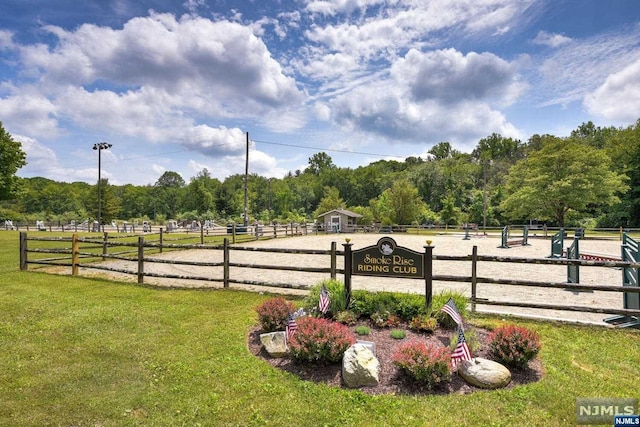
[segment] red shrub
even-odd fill
[[[286,326],[288,315],[296,310],[293,303],[284,299],[284,298],[279,297],[267,300],[257,307],[256,309],[260,323],[264,332],[270,332],[284,330]]]
[[[415,340],[400,345],[398,349],[393,355],[393,363],[419,383],[423,384],[430,389],[442,382],[450,379],[451,375],[451,370],[450,363],[451,355],[449,349],[445,347],[438,347],[430,343]]]
[[[355,337],[345,325],[322,318],[304,317],[297,318],[297,329],[288,343],[291,355],[297,360],[305,362],[311,362],[322,361],[332,363],[340,361],[344,353],[349,347],[355,343]]]
[[[519,368],[526,368],[530,360],[536,357],[541,347],[539,335],[535,332],[526,328],[514,325],[505,325],[494,330],[489,337],[489,345],[491,353],[497,360],[508,366]]]

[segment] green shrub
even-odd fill
[[[330,299],[330,304],[327,312],[327,316],[330,317],[335,314],[343,311],[347,309],[345,295],[344,285],[341,281],[332,279],[327,279],[311,287],[309,294],[304,301],[304,308],[310,313],[318,313],[318,306],[322,285],[326,286]]]
[[[462,318],[466,319],[468,312],[467,310],[468,298],[459,292],[447,291],[434,294],[432,301],[432,314],[437,320],[438,324],[447,329],[456,329],[457,325],[448,313],[441,311],[442,308],[451,297],[454,301]]]
[[[399,367],[401,371],[408,375],[416,381],[430,389],[443,382],[448,381],[451,377],[451,371],[450,362],[451,354],[447,347],[438,347],[433,344],[422,341],[413,340],[409,342],[402,344],[393,355],[392,359],[394,364]]]
[[[335,320],[340,323],[347,325],[354,325],[357,321],[357,315],[351,311],[347,310],[343,310],[345,311],[338,312],[335,316]]]
[[[412,318],[409,324],[409,328],[414,331],[419,332],[433,333],[437,328],[437,322],[436,318],[430,316],[425,314],[421,314]]]
[[[288,342],[291,356],[295,359],[302,362],[323,362],[334,363],[340,361],[345,351],[356,341],[354,336],[345,325],[322,318],[302,317],[297,320],[297,330]]]
[[[425,303],[424,296],[413,294],[408,294],[393,292],[371,292],[360,290],[355,290],[352,294],[350,309],[360,316],[369,318],[375,313],[389,312],[391,316],[394,315],[407,322],[416,315],[421,313],[425,313]]]
[[[520,326],[512,325],[505,325],[494,330],[490,335],[488,340],[491,353],[498,361],[508,366],[522,369],[527,367],[529,361],[536,357],[541,348],[540,337],[536,332]]]
[[[371,331],[369,327],[364,325],[360,325],[355,328],[356,335],[369,335]]]
[[[356,290],[351,293],[350,310],[360,317],[371,318],[372,314],[377,310],[378,304],[376,300],[376,293],[369,292],[364,290]]]
[[[401,294],[396,307],[395,312],[403,321],[408,322],[416,316],[426,313],[425,302],[425,298],[423,295],[411,294]]]
[[[278,297],[267,300],[257,307],[256,310],[263,332],[270,332],[284,330],[286,326],[288,315],[296,310],[293,303],[281,297]]]
[[[395,329],[391,331],[391,337],[395,339],[404,339],[406,336],[406,332],[403,330],[399,329]]]

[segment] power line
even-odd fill
[[[300,148],[312,150],[316,150],[341,153],[362,155],[373,156],[383,158],[388,157],[403,158],[407,156],[396,156],[387,154],[383,154],[367,152],[352,151],[348,150],[332,149],[317,147],[300,145],[292,144],[279,143],[270,141],[266,141],[256,140],[252,139],[253,142],[271,145]]]

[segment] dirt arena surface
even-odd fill
[[[339,252],[348,238],[354,250],[373,245],[383,236],[392,237],[398,245],[423,253],[428,238],[434,248],[434,255],[471,255],[473,246],[478,246],[478,255],[495,255],[507,257],[547,258],[551,252],[550,239],[536,238],[531,232],[528,246],[516,246],[509,249],[500,249],[500,237],[472,237],[465,241],[461,233],[431,236],[404,234],[359,234],[312,235],[242,243],[236,246],[251,247],[329,250],[335,241]],[[477,297],[490,300],[623,309],[623,294],[614,292],[575,292],[570,290],[507,285],[477,284]],[[497,262],[479,262],[477,270],[477,277],[562,283],[567,281],[567,266],[560,266]],[[301,255],[231,250],[229,258],[232,263],[330,268],[330,257],[326,255]],[[329,277],[328,273],[315,273],[230,267],[231,280],[248,280],[273,283],[286,283],[309,287]],[[478,304],[477,311],[500,313],[607,325],[602,320],[611,315],[568,311],[531,309],[482,305]],[[392,291],[425,294],[424,279],[405,279],[352,276],[352,288],[376,291]],[[222,267],[203,267],[150,263],[145,263],[145,272],[222,278]],[[580,284],[622,286],[622,270],[614,268],[580,266]],[[176,259],[206,262],[222,262],[222,251],[200,250],[185,250],[154,255],[150,258]],[[580,251],[620,256],[622,243],[617,240],[580,240]],[[444,261],[434,260],[434,275],[471,276],[471,261]],[[145,277],[145,283],[165,287],[222,287],[222,282]],[[305,295],[306,290],[290,290],[232,283],[232,288],[256,291]],[[434,281],[433,293],[448,289],[456,290],[470,296],[470,283],[440,282]],[[105,265],[137,271],[137,262],[109,261]],[[108,272],[111,277],[135,282],[135,276]],[[82,269],[82,275],[105,275],[104,270]],[[343,268],[343,257],[337,256],[337,268]],[[565,247],[571,244],[572,239],[565,239]],[[338,275],[340,281],[344,276]]]

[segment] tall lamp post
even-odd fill
[[[101,220],[101,151],[111,148],[112,144],[105,142],[101,142],[93,145],[93,150],[98,150],[98,225],[99,231],[102,227]]]

